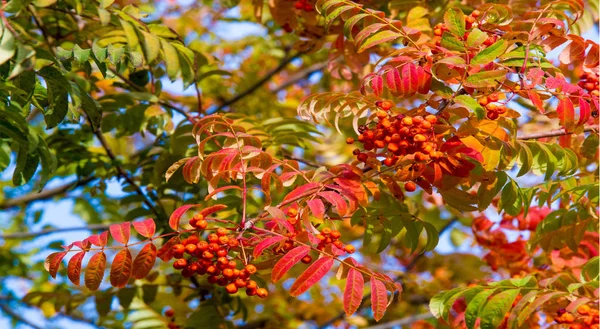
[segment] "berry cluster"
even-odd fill
[[[258,287],[256,282],[250,279],[251,274],[256,273],[257,269],[253,264],[247,264],[243,269],[238,269],[238,263],[229,255],[231,251],[239,246],[239,240],[232,236],[227,236],[228,230],[223,227],[218,227],[215,233],[208,234],[206,240],[202,240],[198,235],[192,235],[183,240],[181,244],[177,244],[173,246],[173,256],[177,259],[173,265],[175,269],[182,270],[182,276],[189,278],[195,274],[204,275],[208,275],[207,281],[212,284],[217,284],[224,287],[228,293],[233,294],[242,288],[246,288],[246,294],[250,296],[256,295],[262,298],[266,297],[268,293],[266,289]],[[207,224],[201,215],[196,214],[190,222],[192,226],[200,230],[206,229]]]
[[[362,143],[365,151],[371,151],[371,153],[363,152],[359,149],[355,149],[353,153],[359,161],[364,162],[368,160],[370,155],[385,157],[381,164],[387,166],[393,166],[402,156],[413,155],[416,162],[423,162],[433,159],[437,159],[445,155],[441,152],[437,151],[438,145],[436,141],[433,125],[437,123],[437,119],[435,115],[419,116],[406,116],[402,114],[395,115],[390,112],[391,106],[389,101],[381,101],[376,103],[379,109],[376,114],[377,120],[376,126],[370,129],[367,125],[359,126],[359,132],[358,141]],[[349,144],[354,144],[354,138],[348,138],[346,142]],[[382,150],[377,154],[378,149]]]
[[[599,329],[599,311],[590,307],[587,305],[580,305],[577,310],[577,314],[573,314],[568,312],[564,309],[558,310],[557,314],[554,318],[555,321],[560,324],[570,324],[569,329]]]
[[[477,21],[477,17],[479,17],[481,13],[477,10],[474,10],[471,14],[465,17],[465,29],[469,30],[478,25]],[[450,29],[442,23],[438,23],[434,28],[434,39],[437,46],[440,46],[442,34]],[[488,38],[482,43],[487,47],[493,44],[497,41],[497,36],[494,34],[488,34]],[[468,30],[463,36],[459,36],[459,39],[463,40],[467,40],[469,34]]]
[[[314,6],[310,4],[308,0],[297,0],[294,4],[294,8],[300,10],[302,10],[308,12],[314,11]]]
[[[600,89],[599,91],[600,86],[598,76],[592,73],[587,73],[585,72],[580,75],[580,79],[577,84],[582,88],[586,90],[591,94],[595,96],[599,96],[600,94]]]
[[[168,328],[171,329],[180,329],[181,327],[177,324],[175,322],[175,313],[173,309],[169,308],[164,313],[165,317],[169,318],[170,322],[168,324]]]
[[[323,251],[327,246],[331,244],[347,253],[351,254],[355,252],[355,247],[351,245],[344,245],[340,239],[341,233],[337,230],[332,230],[329,228],[323,228],[320,233],[316,235],[317,239],[320,241],[317,247],[318,250]],[[306,263],[310,262],[310,259],[308,262],[304,262]]]
[[[495,120],[499,118],[500,115],[506,113],[507,109],[504,104],[497,103],[499,99],[499,93],[492,93],[491,95],[485,96],[479,98],[478,101],[480,105],[486,108],[487,114],[487,118],[491,120]]]

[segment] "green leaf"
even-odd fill
[[[57,47],[56,52],[56,57],[61,60],[70,60],[73,55],[73,50],[66,50],[60,47]]]
[[[465,16],[463,12],[458,7],[453,7],[446,11],[444,15],[444,22],[449,31],[458,37],[462,37],[465,33]]]
[[[460,51],[465,51],[466,49],[463,42],[457,38],[457,37],[450,33],[446,32],[443,33],[440,45],[445,48],[449,50]]]
[[[480,120],[484,119],[486,115],[486,110],[472,97],[468,95],[460,95],[456,97],[455,96],[454,101],[455,103],[462,105],[475,113],[477,118]]]
[[[392,31],[388,30],[384,30],[376,33],[366,38],[365,39],[360,46],[357,52],[360,53],[370,48],[382,43],[398,39],[402,35],[397,32]]]
[[[162,49],[167,70],[167,74],[171,81],[175,81],[178,73],[180,69],[179,55],[176,49],[167,41],[161,40]]]
[[[437,245],[439,241],[439,233],[437,230],[431,223],[427,222],[422,222],[422,223],[427,234],[427,242],[424,251],[430,251],[434,250]]]
[[[196,79],[197,82],[201,82],[202,80],[214,75],[223,76],[232,76],[232,73],[224,70],[216,69],[214,70],[212,70],[199,74]]]
[[[15,169],[13,173],[12,180],[14,186],[20,186],[26,184],[30,180],[37,169],[39,162],[39,157],[35,154],[30,154],[27,148],[23,146],[19,146],[18,154],[16,160],[16,165]]]
[[[95,131],[101,127],[102,109],[100,105],[88,94],[82,90],[81,93],[81,107],[84,111],[91,122],[92,128]]]
[[[581,271],[580,276],[581,281],[586,281],[584,282],[593,281],[598,281],[599,277],[600,259],[598,256],[596,256],[588,261],[584,266]]]
[[[120,22],[126,36],[128,44],[130,50],[135,50],[139,44],[139,39],[136,32],[136,28],[130,23],[126,21],[121,19]]]
[[[120,304],[123,308],[127,310],[130,306],[133,300],[137,293],[137,288],[131,287],[125,287],[127,288],[122,288],[117,291],[117,296]]]
[[[80,64],[84,64],[83,63],[88,61],[93,50],[89,49],[83,49],[78,46],[80,45],[75,45],[73,49],[73,55],[74,59]]]
[[[378,249],[377,248],[377,253],[380,253],[387,248],[387,247],[390,243],[392,236],[392,226],[389,220],[386,219],[382,224],[383,226],[383,231]]]
[[[458,210],[463,211],[473,211],[477,210],[477,207],[473,206],[477,204],[477,197],[472,195],[471,194],[456,188],[445,190],[440,190],[440,193],[444,199],[447,204]]]
[[[35,0],[31,3],[35,6],[38,7],[48,7],[56,3],[58,1],[56,0]]]
[[[520,189],[515,181],[511,179],[511,181],[504,186],[500,199],[499,208],[504,210],[507,213],[511,215],[516,216],[521,212],[522,208],[522,197]]]
[[[141,33],[143,42],[142,45],[142,50],[143,48],[145,58],[147,63],[151,63],[159,57],[161,46],[159,38],[149,33],[142,31],[138,31]]]
[[[223,318],[220,314],[215,306],[211,304],[201,304],[198,310],[190,315],[185,324],[185,328],[217,328],[226,321]]]
[[[47,66],[38,71],[38,74],[44,78],[47,85],[48,99],[49,105],[47,109],[44,113],[44,116],[46,123],[48,129],[55,127],[64,119],[68,111],[68,92],[70,89],[70,84],[66,79],[62,73],[52,66]]]
[[[96,310],[101,317],[106,315],[110,312],[113,296],[114,295],[109,292],[96,292],[95,296],[95,300]]]
[[[506,51],[508,45],[507,40],[501,39],[496,42],[475,55],[475,57],[471,60],[471,64],[476,65],[487,64],[493,61]]]
[[[5,27],[3,21],[0,21],[0,65],[6,62],[14,56],[16,49],[15,43],[14,41],[14,37],[10,31]]]
[[[487,33],[483,32],[477,28],[473,28],[470,32],[466,42],[469,47],[478,47],[486,41],[488,37]]]
[[[446,319],[450,309],[454,303],[463,293],[465,289],[461,287],[458,287],[451,290],[442,292],[438,294],[431,298],[429,305],[430,312],[437,318]]]
[[[156,300],[156,298],[158,290],[158,286],[156,285],[144,284],[143,286],[142,284],[142,289],[143,295],[142,293],[142,298],[145,304],[149,305],[150,304]]]
[[[520,289],[511,289],[499,293],[494,296],[485,306],[482,311],[480,316],[481,320],[480,325],[481,329],[496,329],[504,319],[505,315],[510,309],[513,303],[520,291]]]
[[[480,292],[474,296],[472,300],[467,303],[467,307],[465,313],[465,323],[468,329],[474,329],[475,324],[477,319],[479,318],[479,314],[482,307],[487,301],[490,296],[497,290],[495,289],[489,289]]]
[[[150,33],[151,33],[156,36],[161,38],[172,39],[177,39],[178,37],[179,36],[166,26],[157,24],[148,24],[147,26],[149,29]]]
[[[41,191],[56,169],[56,158],[52,154],[49,149],[45,141],[41,136],[37,135],[38,140],[38,144],[37,153],[41,162],[42,167],[40,173],[40,180],[38,184],[38,190]]]
[[[556,292],[551,292],[538,297],[532,302],[523,309],[517,316],[517,324],[520,328],[524,323],[537,308],[543,305],[552,299],[563,296],[568,294],[565,292],[555,291]]]
[[[105,61],[108,55],[108,52],[106,48],[103,48],[97,45],[97,43],[93,43],[92,47],[92,51],[97,61],[101,63]]]
[[[464,85],[468,87],[474,88],[495,87],[501,82],[503,82],[506,78],[506,71],[502,70],[495,70],[491,71],[485,71],[476,73],[471,75],[464,80]]]

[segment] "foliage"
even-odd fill
[[[0,168],[3,172],[1,208],[10,210],[4,240],[2,283],[0,311],[18,322],[29,323],[9,307],[38,308],[49,317],[57,315],[110,328],[299,327],[304,321],[320,327],[342,324],[361,326],[386,319],[419,328],[540,328],[553,322],[573,329],[598,327],[598,175],[599,45],[582,35],[598,31],[597,1],[563,0],[535,2],[294,0],[248,1],[204,1],[185,5],[174,2],[47,0],[9,0],[0,8]],[[17,232],[23,227],[39,227],[40,214],[31,204],[53,198],[74,199],[73,211],[95,234],[43,246],[63,248],[46,256],[42,272],[41,261],[26,266],[35,250],[22,251],[21,240],[63,230]],[[441,257],[447,230],[455,247],[478,247],[479,258],[457,252]],[[29,281],[33,288],[21,297],[4,282],[11,277]],[[265,35],[224,36],[222,29],[239,32],[243,26],[254,26]],[[97,316],[89,316],[84,309],[94,304]],[[426,313],[425,322],[407,316]]]

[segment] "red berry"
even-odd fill
[[[247,264],[245,267],[246,271],[250,274],[253,274],[257,272],[257,270],[256,266],[255,266],[251,264]]]
[[[301,260],[302,263],[307,264],[311,263],[312,261],[312,257],[309,255],[305,255],[307,256],[304,256]]]
[[[268,296],[268,291],[264,288],[259,288],[256,290],[256,294],[261,298],[264,298]]]
[[[408,182],[406,183],[405,183],[404,187],[407,192],[413,192],[415,191],[417,186],[416,185],[414,182]]]
[[[166,310],[164,314],[165,314],[166,317],[170,317],[169,318],[174,316],[175,314],[174,310],[169,308],[169,309]]]

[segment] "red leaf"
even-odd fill
[[[136,279],[142,279],[146,277],[151,270],[154,264],[157,257],[157,251],[156,246],[152,243],[148,243],[142,248],[136,257],[133,262],[133,271],[132,276]]]
[[[104,231],[104,232],[90,236],[88,239],[90,243],[94,245],[99,247],[103,247],[107,244],[108,238],[108,231]]]
[[[147,238],[152,238],[155,232],[156,227],[155,224],[154,220],[151,218],[149,218],[139,222],[133,222],[134,229],[141,235]]]
[[[381,96],[381,95],[383,91],[383,79],[381,76],[377,75],[375,75],[371,81],[371,86],[374,92],[377,97]]]
[[[67,255],[67,251],[63,251],[61,252],[57,252],[53,253],[46,257],[44,264],[45,269],[49,272],[52,277],[55,278],[58,271],[63,258]]]
[[[318,195],[322,197],[334,206],[336,207],[337,211],[337,212],[340,216],[344,216],[347,212],[348,210],[347,205],[345,201],[342,196],[335,192],[331,191],[323,191],[325,192],[320,192]]]
[[[416,67],[413,63],[408,63],[402,67],[402,89],[405,94],[411,95],[417,92],[419,82],[418,79]]]
[[[530,91],[528,91],[528,94],[529,98],[536,107],[543,115],[544,111],[545,113],[543,103],[540,97],[537,93]]]
[[[372,277],[371,280],[371,300],[373,315],[375,320],[379,321],[383,316],[387,307],[387,291],[384,283],[376,278]]]
[[[227,208],[227,206],[222,204],[216,204],[218,205],[211,206],[203,209],[198,212],[200,214],[204,217],[206,218],[208,216],[214,213]]]
[[[92,256],[92,257],[88,263],[85,273],[84,279],[85,285],[90,290],[94,291],[98,289],[101,283],[104,276],[104,272],[106,267],[106,254],[102,251]]]
[[[166,242],[157,252],[157,257],[166,262],[172,259],[173,257],[173,252],[172,250],[174,245],[180,243],[180,239],[179,236],[175,236]]]
[[[176,209],[171,215],[169,220],[169,224],[170,226],[173,230],[177,231],[179,227],[179,222],[184,213],[188,211],[189,209],[201,206],[198,204],[191,204],[187,205],[184,205]]]
[[[109,229],[112,236],[116,241],[125,245],[128,243],[130,236],[130,222],[123,222],[125,223],[118,224],[114,224],[109,226]]]
[[[331,269],[334,263],[334,259],[330,257],[321,257],[308,267],[297,279],[293,284],[290,289],[291,296],[297,297],[308,290],[312,286],[324,277]]]
[[[321,188],[321,184],[316,182],[312,182],[304,185],[302,185],[292,191],[286,195],[283,201],[284,203],[287,201],[307,196],[313,193],[317,190]]]
[[[285,238],[282,236],[275,236],[273,237],[267,238],[261,241],[255,248],[253,252],[253,257],[257,258],[261,255],[264,250],[274,244],[279,242]]]
[[[132,275],[132,257],[130,252],[128,248],[125,248],[115,255],[112,264],[110,272],[110,281],[111,285],[118,288],[122,288],[126,286],[128,282]]]
[[[310,252],[310,247],[306,246],[298,246],[285,254],[275,265],[271,274],[273,282],[277,282],[297,263],[305,256]]]
[[[69,260],[67,270],[67,275],[70,281],[74,284],[78,286],[80,285],[80,280],[82,265],[82,261],[86,253],[83,251],[77,253]]]
[[[217,194],[230,189],[235,189],[241,191],[242,191],[242,188],[238,186],[232,185],[227,185],[229,186],[224,186],[216,189],[211,192],[206,196],[204,200],[206,201],[212,198]]]
[[[567,129],[571,127],[574,121],[574,107],[572,102],[567,96],[559,101],[558,108],[557,106],[557,111],[561,125]]]
[[[579,115],[579,119],[577,125],[581,126],[587,122],[591,114],[591,109],[590,105],[587,101],[580,97],[579,102],[579,108],[580,106]]]
[[[345,312],[347,316],[350,316],[356,312],[360,305],[362,301],[363,292],[364,286],[364,279],[361,273],[357,270],[353,268],[349,268],[348,274],[345,288],[343,297],[344,307]]]
[[[321,199],[314,199],[307,201],[307,205],[308,205],[313,216],[321,220],[323,219],[325,212],[325,207]]]
[[[400,73],[396,68],[392,68],[390,69],[389,69],[386,75],[386,83],[388,88],[392,93],[396,94],[398,91],[398,87],[401,83],[401,80]]]

